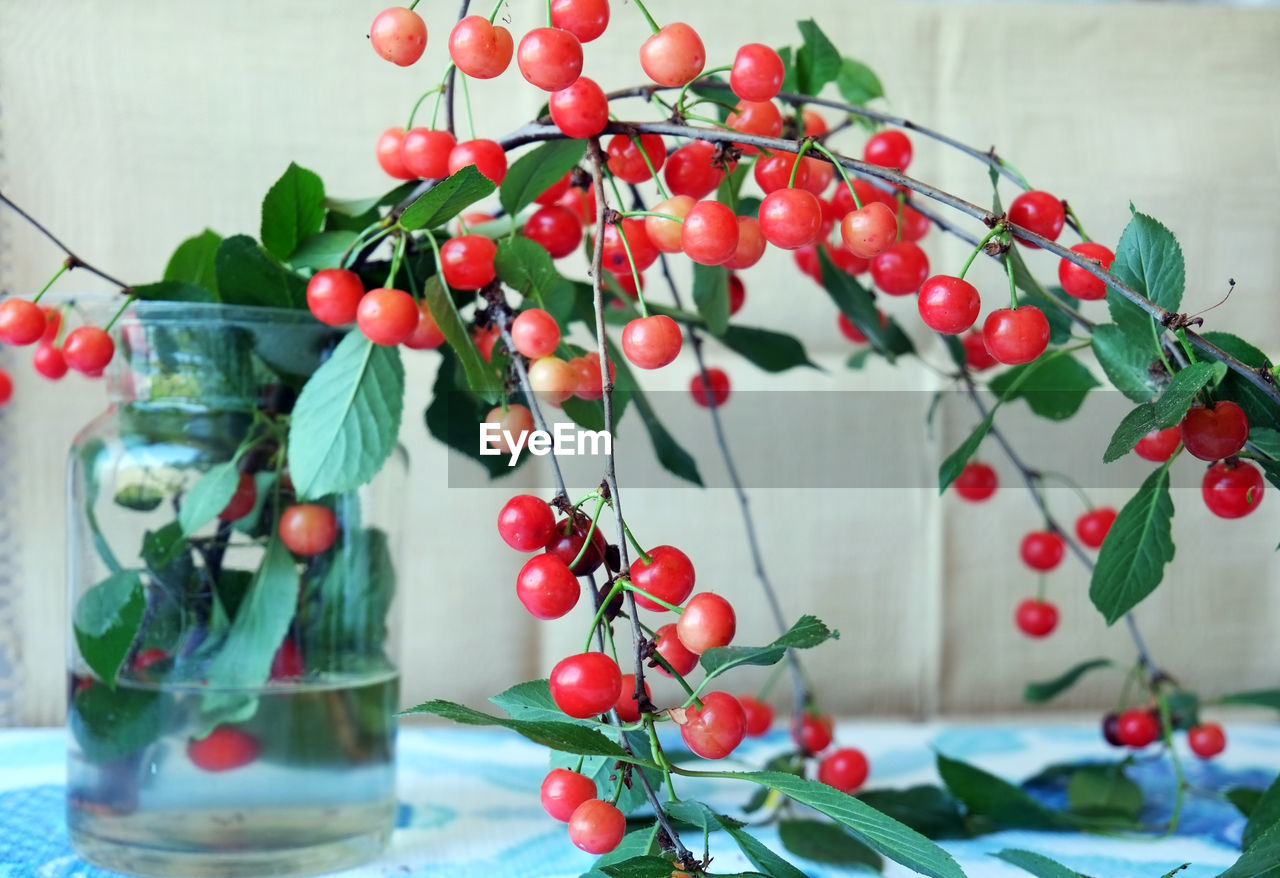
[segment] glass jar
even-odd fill
[[[281,515],[295,505],[286,456],[288,415],[303,383],[343,336],[305,312],[173,302],[137,302],[115,324],[117,351],[108,376],[110,407],[80,434],[71,453],[69,481],[69,584],[72,611],[69,662],[68,828],[75,850],[95,864],[126,873],[160,876],[302,874],[341,869],[376,856],[389,837],[395,813],[394,740],[399,678],[389,658],[399,491],[405,470],[402,452],[365,489],[323,498],[307,509],[309,546],[279,527]]]

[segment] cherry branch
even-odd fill
[[[120,288],[122,292],[131,293],[130,286],[102,270],[83,260],[47,228],[0,191],[0,202],[12,210],[20,217],[44,236],[67,256],[67,269],[82,268]]]
[[[445,105],[445,128],[450,134],[454,134],[455,130],[454,105],[455,83],[457,72],[457,66],[451,63],[445,75],[445,80],[443,97]],[[461,0],[461,6],[458,17],[459,22],[468,15],[470,0]]]

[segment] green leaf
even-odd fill
[[[784,773],[763,771],[727,774],[733,778],[746,780],[772,788],[834,819],[849,829],[860,839],[885,856],[919,873],[937,878],[963,878],[963,873],[948,853],[914,830],[870,807],[857,799],[820,782]]]
[[[875,352],[869,348],[854,352],[847,358],[845,364],[846,368],[856,371],[863,369],[875,354]]]
[[[341,267],[342,256],[356,243],[358,235],[357,231],[343,230],[319,232],[309,236],[301,242],[289,258],[290,264],[298,268],[306,268],[318,270]]]
[[[721,342],[763,370],[776,373],[797,367],[821,368],[810,360],[801,341],[793,336],[769,330],[742,326],[730,326],[720,338]]]
[[[80,654],[94,674],[110,688],[114,689],[117,675],[138,634],[146,606],[146,597],[141,579],[137,571],[121,571],[94,585],[78,599],[73,616],[74,635]]]
[[[144,535],[140,556],[150,570],[162,570],[178,559],[186,548],[186,539],[180,523],[173,520],[156,531],[147,531]]]
[[[139,751],[158,740],[166,723],[172,715],[173,706],[171,697],[156,692],[123,687],[113,690],[101,685],[90,685],[76,690],[70,705],[68,721],[72,734],[85,758],[98,765],[110,764]]]
[[[1156,304],[1170,311],[1179,311],[1185,284],[1185,266],[1180,246],[1170,230],[1154,218],[1137,212],[1131,205],[1132,218],[1122,234],[1116,250],[1116,256],[1110,270],[1118,279]],[[1115,292],[1108,290],[1109,299]]]
[[[499,200],[505,212],[513,217],[579,164],[585,153],[587,141],[580,139],[569,140],[552,140],[523,155],[510,166],[499,190]]]
[[[399,219],[400,227],[410,231],[441,226],[462,212],[465,208],[491,194],[495,188],[494,184],[473,165],[469,165],[456,173],[440,181],[420,196],[403,211]]]
[[[325,198],[323,204],[329,211],[353,218],[357,218],[376,211],[377,208],[395,205],[404,200],[419,184],[418,179],[401,183],[383,195],[357,199]]]
[[[1258,690],[1237,692],[1225,695],[1218,699],[1221,704],[1234,704],[1267,708],[1280,711],[1280,689],[1275,690]]]
[[[1233,787],[1225,790],[1224,795],[1237,809],[1243,816],[1249,817],[1261,800],[1265,791],[1250,787]]]
[[[838,51],[813,19],[807,19],[796,23],[803,37],[803,45],[796,51],[795,62],[797,85],[801,92],[808,95],[817,95],[826,84],[836,79],[842,68],[842,60]]]
[[[1242,846],[1246,851],[1250,848],[1269,830],[1280,825],[1280,776],[1262,794],[1251,811],[1243,833]]]
[[[428,279],[424,285],[424,298],[431,313],[449,345],[457,356],[466,376],[468,387],[479,397],[492,405],[500,399],[502,385],[500,376],[485,360],[476,347],[451,297],[437,274]]]
[[[1258,837],[1246,848],[1238,861],[1229,869],[1221,873],[1217,878],[1277,878],[1280,874],[1280,822],[1273,825]]]
[[[398,437],[404,394],[404,372],[398,348],[374,344],[359,332],[353,332],[344,337],[327,361],[309,379],[300,394],[290,421],[288,452],[292,479],[300,499],[314,499],[360,487],[375,475],[392,452]]]
[[[556,705],[550,694],[549,682],[546,678],[517,684],[497,695],[491,696],[488,700],[512,718],[520,720],[548,720],[560,722],[566,721],[566,716]]]
[[[163,280],[191,285],[202,288],[213,294],[212,300],[217,301],[217,282],[215,264],[215,255],[223,239],[215,232],[206,228],[202,233],[185,240],[176,248],[164,270]],[[158,296],[155,298],[170,298]]]
[[[663,467],[675,475],[699,486],[703,484],[696,462],[690,454],[681,446],[660,421],[648,400],[637,384],[625,360],[610,339],[609,344],[609,356],[615,367],[615,392],[619,388],[626,392],[640,416],[647,430],[657,458]]]
[[[673,870],[672,861],[659,857],[646,855],[632,858],[616,863],[595,867],[600,871],[611,878],[669,878]]]
[[[497,726],[509,729],[536,743],[564,752],[587,756],[597,755],[627,761],[635,761],[616,743],[594,730],[571,722],[529,721],[496,717],[449,701],[431,700],[405,710],[404,714],[433,714],[460,724],[484,726]]]
[[[1090,598],[1110,626],[1149,595],[1160,583],[1165,565],[1174,558],[1175,548],[1170,531],[1174,508],[1169,488],[1169,472],[1167,464],[1151,473],[1137,492],[1120,511],[1099,553],[1091,580]]]
[[[1014,849],[1006,849],[992,854],[992,856],[1009,863],[1039,878],[1088,878],[1081,874],[1066,867],[1040,854],[1026,850]]]
[[[699,314],[703,317],[708,331],[713,335],[722,336],[728,327],[729,312],[728,271],[720,266],[711,266],[695,263],[693,273],[693,298]]]
[[[1252,427],[1249,433],[1249,443],[1261,453],[1276,460],[1280,460],[1280,431],[1262,427]]]
[[[551,256],[542,246],[527,238],[518,236],[504,239],[498,243],[494,264],[499,280],[524,296],[534,299],[541,307],[545,307],[545,300],[568,283],[555,269]]]
[[[855,839],[839,825],[831,822],[807,819],[784,819],[778,825],[779,836],[784,847],[792,854],[812,861],[845,866],[865,866],[879,873],[883,867],[883,859],[863,843]]]
[[[1150,370],[1153,359],[1149,352],[1149,346],[1137,348],[1131,345],[1118,325],[1108,323],[1096,326],[1093,333],[1091,344],[1094,353],[1111,383],[1130,400],[1141,404],[1150,400],[1156,395],[1156,386]]]
[[[939,470],[939,493],[943,494],[960,474],[969,460],[974,455],[993,425],[995,410],[994,407],[978,424],[970,434],[942,463]]]
[[[1088,672],[1105,667],[1117,667],[1112,660],[1104,658],[1097,658],[1081,662],[1055,678],[1045,681],[1028,683],[1024,690],[1024,700],[1033,703],[1042,703],[1053,699],[1076,684]]]
[[[744,830],[744,824],[714,811],[696,799],[668,804],[665,809],[670,816],[699,828],[705,834],[716,826],[728,832],[751,863],[771,878],[806,878],[805,874]]]
[[[318,601],[300,611],[299,626],[303,634],[303,652],[315,670],[339,673],[349,669],[344,664],[350,656],[372,657],[379,653],[387,639],[387,617],[396,588],[396,575],[387,533],[375,528],[365,528],[349,534],[337,546],[319,588]]]
[[[116,504],[133,511],[144,512],[153,511],[163,503],[165,498],[164,492],[158,486],[144,482],[135,482],[122,485],[113,499]]]
[[[226,638],[208,666],[207,679],[213,687],[250,688],[262,685],[269,677],[272,661],[290,626],[297,606],[299,589],[299,574],[292,555],[278,538],[273,536],[268,544],[262,561],[236,611]]]
[[[791,93],[797,92],[798,88],[796,84],[796,73],[793,58],[793,49],[789,47],[782,47],[777,50],[784,66],[784,78],[781,91]],[[723,115],[720,121],[725,121]]]
[[[969,837],[960,803],[947,789],[934,785],[921,785],[901,790],[889,789],[863,791],[857,797],[866,804],[932,839],[957,839]]]
[[[178,281],[162,281],[150,284],[136,285],[131,288],[133,293],[138,299],[146,301],[169,301],[204,302],[213,303],[219,301],[217,295],[205,287]]]
[[[1006,402],[1020,398],[1025,399],[1033,412],[1048,419],[1059,421],[1068,419],[1078,411],[1090,389],[1100,385],[1086,368],[1068,354],[1051,358],[1044,358],[1003,371],[990,382],[990,388],[1001,401]]]
[[[971,814],[986,817],[1003,826],[1037,830],[1050,830],[1078,827],[1075,818],[1049,810],[1020,788],[982,769],[939,753],[937,757],[938,772],[948,789],[965,804]]]
[[[1172,379],[1159,398],[1152,402],[1143,404],[1126,415],[1114,432],[1103,457],[1104,462],[1112,462],[1130,452],[1138,441],[1153,430],[1166,429],[1178,423],[1190,408],[1197,394],[1214,378],[1215,371],[1212,363],[1195,363],[1178,372]]]
[[[881,323],[882,319],[869,292],[852,277],[834,264],[823,248],[817,248],[823,287],[841,311],[864,335],[873,349],[892,363],[898,355],[915,352],[909,339],[898,330],[894,333],[894,322]]]
[[[233,497],[239,483],[239,473],[233,461],[212,466],[183,497],[178,519],[184,534],[189,536],[210,522],[223,510]]]
[[[848,103],[861,106],[873,100],[884,96],[884,90],[880,80],[870,67],[860,61],[846,57],[841,60],[840,70],[836,78],[836,86],[842,96]]]
[[[301,277],[285,268],[259,247],[253,239],[243,234],[224,239],[216,252],[215,263],[218,290],[222,301],[229,304],[301,309],[306,307],[306,283]]]
[[[584,874],[581,878],[604,878],[605,873],[600,870],[603,866],[621,862],[636,857],[649,855],[657,852],[656,837],[659,826],[655,821],[648,826],[633,830],[627,833],[615,849],[597,858],[592,871]]]
[[[515,467],[508,467],[509,456],[480,455],[479,425],[484,419],[491,407],[466,390],[466,382],[456,355],[446,349],[443,354],[433,387],[431,400],[424,413],[427,429],[433,437],[475,461],[487,470],[491,479],[517,470],[532,455],[522,454]]]
[[[830,639],[838,639],[839,633],[828,628],[823,622],[811,615],[804,615],[787,632],[765,647],[739,647],[729,646],[712,648],[701,654],[700,663],[708,675],[718,674],[732,667],[745,665],[766,666],[775,664],[783,658],[788,648],[806,649],[814,647]]]
[[[1067,787],[1068,805],[1070,812],[1087,817],[1113,817],[1128,821],[1135,821],[1143,803],[1143,795],[1138,785],[1128,778],[1120,767],[1116,766],[1085,766],[1071,774]]]
[[[261,239],[265,248],[282,261],[287,261],[304,239],[320,231],[323,225],[325,213],[323,181],[313,172],[291,163],[284,173],[272,186],[263,200],[261,215]]]

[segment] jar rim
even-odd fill
[[[191,324],[207,322],[255,325],[272,324],[307,325],[320,327],[324,325],[307,309],[291,309],[253,305],[229,304],[218,302],[191,302],[172,300],[135,300],[122,314],[118,323],[131,322],[144,322],[151,325],[173,323]]]

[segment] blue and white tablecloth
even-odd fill
[[[444,878],[576,878],[594,859],[572,847],[561,824],[546,816],[539,805],[538,787],[547,769],[547,751],[511,733],[487,729],[444,727],[403,727],[399,736],[398,794],[401,802],[392,843],[379,862],[340,874],[345,878]],[[873,767],[868,787],[900,787],[935,782],[934,751],[971,762],[1010,780],[1021,780],[1056,762],[1115,759],[1117,753],[1101,743],[1095,723],[1048,725],[859,723],[840,726],[836,740],[867,751]],[[1008,848],[1034,849],[1083,873],[1100,878],[1156,878],[1184,863],[1194,864],[1180,876],[1209,878],[1236,861],[1244,820],[1231,804],[1213,796],[1193,795],[1185,806],[1178,834],[1161,840],[1007,831],[970,840],[943,842],[968,875],[1017,878],[1028,874],[992,858],[990,853]],[[63,733],[59,730],[0,730],[0,878],[108,878],[113,874],[89,865],[71,853],[63,820]],[[1229,725],[1229,750],[1211,763],[1186,759],[1187,779],[1195,788],[1220,791],[1236,786],[1266,787],[1280,769],[1280,725]],[[719,810],[737,813],[751,788],[739,782],[679,780],[681,795],[696,795]],[[1146,817],[1167,814],[1174,784],[1165,759],[1140,766],[1136,777],[1147,794]],[[743,745],[734,758],[755,766],[786,747],[786,730],[778,730]],[[729,838],[712,836],[718,873],[751,869]],[[854,874],[828,866],[800,863],[815,878]],[[769,845],[779,847],[776,831],[765,827],[756,832]],[[890,863],[886,876],[906,876],[908,872]]]

